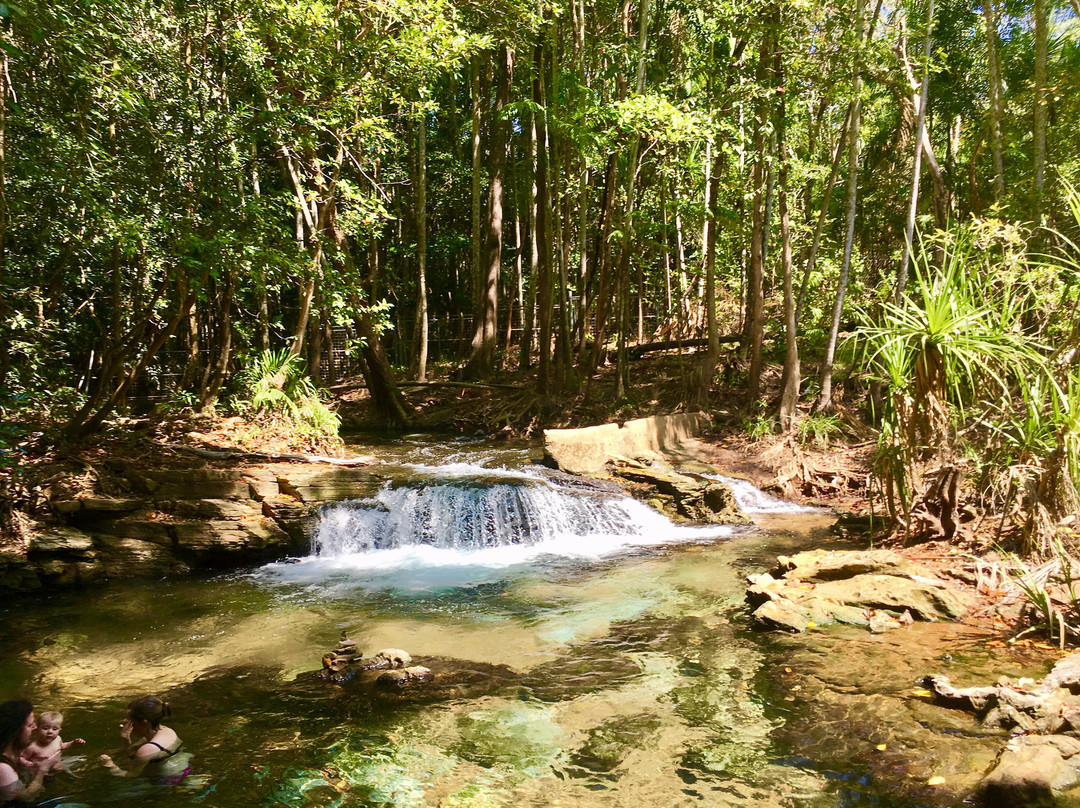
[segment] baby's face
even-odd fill
[[[61,729],[61,724],[57,722],[39,721],[37,728],[37,737],[43,743],[50,743],[60,735]]]

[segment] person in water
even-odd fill
[[[31,702],[19,699],[0,703],[0,805],[26,800],[37,794],[41,790],[45,776],[60,760],[60,753],[56,752],[53,756],[35,765],[27,766],[20,763],[20,757],[31,743],[37,728]]]
[[[72,747],[86,744],[81,737],[64,743],[60,736],[63,722],[63,714],[57,711],[46,711],[37,716],[37,727],[30,743],[21,754],[20,763],[28,768],[35,768],[51,759],[57,761],[51,766],[50,771],[59,771],[66,769],[60,754]]]
[[[182,743],[175,731],[160,722],[172,715],[169,706],[156,696],[148,695],[133,700],[127,707],[127,718],[120,726],[121,737],[129,744],[130,765],[125,769],[116,764],[109,755],[101,755],[100,760],[112,774],[122,777],[136,777],[144,773],[153,776],[160,782],[168,784],[178,784],[190,771],[190,755],[181,752]]]

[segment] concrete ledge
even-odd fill
[[[609,461],[618,458],[645,459],[651,460],[662,459],[667,454],[678,452],[684,442],[700,434],[712,423],[705,413],[680,413],[666,416],[656,416],[628,421],[620,425],[615,423],[576,429],[556,429],[544,430],[544,462],[567,472],[589,474],[601,472]]]

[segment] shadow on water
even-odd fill
[[[171,722],[195,757],[196,777],[177,789],[120,782],[86,762],[78,779],[48,785],[93,806],[152,800],[166,806],[548,806],[763,806],[880,808],[955,805],[962,790],[929,789],[929,774],[976,768],[998,740],[971,736],[963,754],[948,751],[971,725],[912,696],[911,683],[950,641],[947,627],[914,627],[902,638],[877,639],[842,629],[810,639],[759,635],[746,630],[744,575],[768,567],[776,556],[824,539],[822,514],[769,512],[758,529],[687,532],[643,514],[633,536],[554,536],[543,553],[471,555],[420,541],[416,547],[312,557],[233,574],[58,595],[32,609],[11,610],[0,623],[0,697],[26,695],[40,708],[65,710],[65,735],[86,737],[86,758],[119,753],[115,728],[131,697],[155,691],[174,705]],[[338,686],[316,676],[321,654],[333,647],[344,629],[368,655],[384,647],[404,648],[436,676],[428,688],[398,691],[378,686],[373,672]],[[462,441],[449,445],[407,439],[398,459],[408,486],[443,463],[479,465],[518,477],[530,449]],[[972,649],[968,669],[990,669],[997,662]],[[619,501],[624,514],[638,506]]]

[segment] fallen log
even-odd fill
[[[692,347],[697,348],[708,346],[708,338],[693,338],[695,339],[672,340],[663,340],[630,347],[626,350],[630,359],[638,359],[648,353],[657,351],[677,349]],[[741,335],[727,335],[719,337],[719,343],[737,343],[741,340]]]

